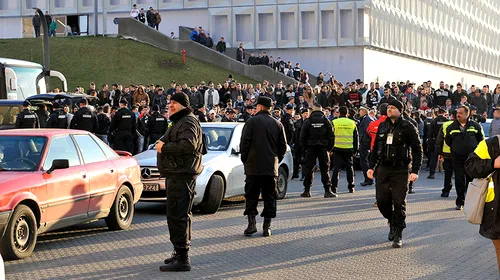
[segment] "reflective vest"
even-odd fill
[[[445,153],[449,154],[451,153],[451,149],[450,148],[446,143],[446,141],[444,141],[444,139],[446,135],[446,130],[449,125],[453,123],[453,119],[452,121],[448,121],[444,123],[443,123],[442,127],[443,137],[443,145],[442,152]]]
[[[487,140],[482,140],[478,145],[475,150],[474,153],[481,159],[486,160],[491,159],[491,157],[489,153],[488,148],[486,141]],[[495,199],[494,184],[493,179],[494,178],[490,177],[490,181],[488,187],[485,202],[490,202],[494,200]]]
[[[356,128],[356,123],[352,120],[345,117],[343,117],[332,120],[333,127],[335,139],[334,147],[344,149],[354,149],[353,140],[353,134]]]

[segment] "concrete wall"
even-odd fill
[[[20,17],[14,17],[10,18],[0,18],[0,38],[4,39],[17,38],[22,38],[23,36],[23,29],[22,18]]]
[[[219,53],[212,49],[209,49],[197,43],[187,40],[174,40],[163,34],[131,18],[119,18],[118,35],[128,39],[132,39],[141,42],[150,44],[159,48],[180,54],[182,50],[186,50],[187,56],[209,63],[217,65],[234,73],[246,76],[257,81],[267,80],[273,83],[277,83],[280,79],[285,83],[292,83],[294,80],[279,73],[275,73],[272,69],[266,66],[249,66],[241,63],[233,59]]]

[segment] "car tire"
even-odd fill
[[[205,191],[204,197],[203,201],[199,205],[199,209],[201,213],[206,214],[213,214],[217,212],[223,199],[224,193],[224,182],[223,178],[219,175],[213,175],[210,180]]]
[[[282,199],[286,196],[288,183],[288,176],[286,171],[284,167],[279,167],[278,173],[277,186],[278,196],[277,194],[277,199]]]
[[[105,221],[107,225],[110,230],[124,230],[129,228],[132,222],[134,214],[134,210],[133,197],[132,193],[127,186],[121,186],[116,196],[112,206],[109,214]]]
[[[33,254],[37,239],[37,222],[32,210],[27,205],[18,205],[15,209],[8,223],[4,236],[1,241],[0,247],[2,256],[7,260],[13,260],[22,259],[28,257]]]

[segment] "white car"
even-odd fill
[[[194,204],[198,206],[202,213],[216,213],[223,199],[238,196],[244,195],[245,178],[243,162],[241,162],[239,150],[240,140],[244,123],[202,123],[202,128],[207,138],[207,147],[208,153],[202,157],[203,170],[196,180],[196,194],[194,198]],[[166,193],[165,178],[161,177],[157,167],[157,152],[152,145],[150,149],[135,156],[141,167],[141,174],[144,188],[140,201],[167,201]],[[278,191],[278,199],[285,198],[288,183],[291,179],[293,171],[293,158],[289,145],[284,158],[279,164]]]

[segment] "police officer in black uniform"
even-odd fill
[[[97,137],[98,137],[107,144],[109,145],[108,138],[109,131],[111,119],[104,113],[104,108],[100,106],[97,109],[98,128],[95,133]]]
[[[68,127],[68,121],[66,111],[65,113],[63,109],[59,103],[55,102],[53,106],[54,111],[50,114],[46,127],[49,128],[60,128],[67,129]]]
[[[207,122],[206,110],[206,106],[204,104],[199,106],[192,109],[194,109],[194,115],[198,117],[199,122],[202,123]]]
[[[293,105],[289,104],[287,104],[285,108],[285,112],[282,117],[281,121],[285,130],[286,140],[287,138],[287,143],[291,144],[293,139],[294,128],[293,111]]]
[[[147,135],[146,139],[147,138],[149,137],[149,143],[150,145],[155,143],[158,139],[164,135],[168,127],[168,123],[166,118],[159,113],[159,107],[158,105],[154,105],[152,109],[153,112],[149,117],[147,124],[148,127],[146,131]]]
[[[367,179],[366,173],[369,167],[369,157],[371,142],[371,138],[367,132],[367,129],[370,123],[375,120],[368,114],[369,109],[363,106],[361,106],[359,110],[360,118],[359,125],[358,125],[360,148],[359,147],[360,163],[364,178],[364,182],[359,185],[364,186],[368,186],[373,184],[373,180]]]
[[[74,115],[71,121],[70,128],[73,129],[85,130],[94,133],[98,130],[98,121],[96,116],[88,107],[88,101],[83,97],[80,102],[80,108]]]
[[[304,171],[303,152],[303,148],[300,141],[300,137],[301,129],[305,120],[309,117],[309,109],[301,109],[300,114],[301,114],[301,118],[295,122],[294,126],[293,145],[293,172],[292,179],[299,178],[299,169],[302,164],[302,172],[301,181],[303,181],[305,175]]]
[[[111,120],[110,131],[113,135],[114,142],[113,143],[113,148],[116,150],[129,151],[127,152],[133,153],[136,133],[136,119],[135,114],[130,111],[127,107],[128,103],[125,99],[120,99],[120,108],[115,114]]]
[[[239,117],[237,121],[238,122],[245,122],[252,117],[252,113],[254,109],[254,107],[253,105],[250,105],[246,106],[245,110]]]
[[[438,152],[435,147],[436,147],[436,140],[440,130],[441,130],[443,124],[449,120],[444,116],[446,109],[439,107],[438,112],[438,116],[431,122],[429,130],[429,135],[428,139],[427,144],[428,149],[431,150],[430,159],[429,170],[429,174],[428,179],[434,179],[434,176],[437,165],[438,159]]]
[[[337,195],[331,192],[331,184],[329,170],[329,166],[330,162],[329,153],[333,148],[334,142],[333,128],[331,123],[326,117],[323,112],[320,104],[317,103],[313,105],[313,111],[308,119],[305,120],[301,128],[300,139],[301,145],[305,153],[305,167],[303,171],[305,174],[303,185],[304,185],[304,192],[299,196],[304,197],[311,197],[310,189],[313,183],[314,177],[313,169],[316,165],[316,160],[318,158],[321,175],[321,179],[325,191],[324,198],[337,197]]]
[[[23,110],[18,114],[15,125],[15,128],[40,128],[38,119],[37,114],[34,113],[29,110],[29,106],[32,104],[28,101],[24,101],[22,107],[23,105]]]
[[[401,248],[403,244],[402,239],[402,232],[406,225],[405,221],[406,215],[406,199],[408,188],[408,180],[413,181],[418,180],[418,175],[421,165],[423,152],[417,129],[407,120],[402,117],[403,105],[399,100],[392,100],[389,104],[387,113],[388,117],[379,127],[377,133],[373,150],[370,159],[370,168],[367,172],[367,175],[371,180],[374,176],[374,169],[377,168],[376,175],[376,192],[377,206],[384,217],[388,220],[390,228],[388,239],[393,242],[393,248]],[[411,170],[409,175],[409,166],[411,162]]]

